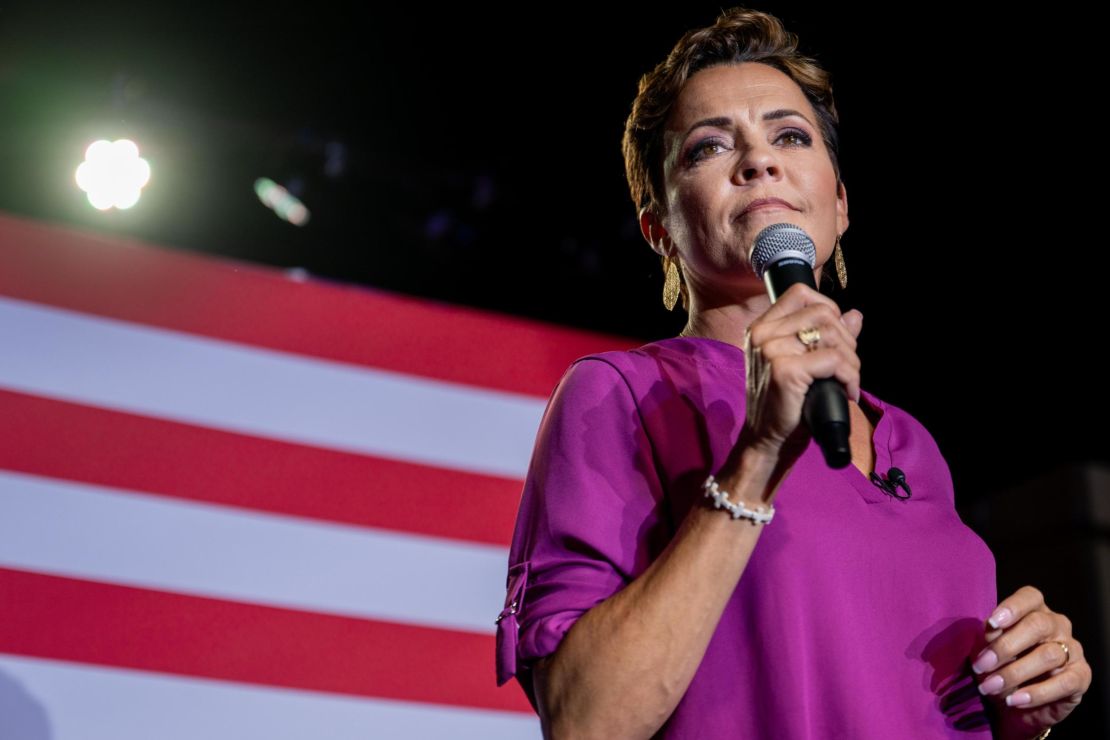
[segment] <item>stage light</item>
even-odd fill
[[[90,204],[99,210],[108,210],[112,208],[125,209],[131,208],[139,200],[142,188],[149,181],[151,173],[149,163],[139,156],[138,146],[131,140],[121,139],[113,142],[102,140],[95,141],[87,148],[84,162],[76,169],[75,178],[78,186],[84,191]]]
[[[284,187],[267,178],[258,178],[254,184],[254,189],[260,201],[275,212],[280,218],[298,226],[302,226],[308,221],[310,214],[308,209],[293,195]]]

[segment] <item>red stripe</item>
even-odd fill
[[[609,349],[627,349],[641,342],[576,330],[354,286],[343,286],[316,280],[294,283],[277,270],[127,241],[0,215],[0,237],[4,268],[0,272],[0,293],[11,297],[119,319],[322,358],[376,367],[433,378],[546,397],[570,362],[583,355]]]
[[[370,697],[532,713],[520,688],[496,688],[493,636],[321,614],[161,592],[0,568],[0,652],[157,672]]]
[[[511,538],[522,481],[468,473],[266,439],[0,390],[0,468],[148,493],[298,516],[507,546]]]

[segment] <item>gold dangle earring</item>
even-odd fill
[[[665,255],[663,259],[665,277],[663,289],[663,304],[668,311],[673,311],[678,299],[680,292],[680,283],[679,270],[677,264],[677,260],[673,260],[669,257]]]
[[[834,251],[834,261],[838,279],[841,289],[847,288],[847,272],[842,249],[840,245],[841,235],[837,235]]]

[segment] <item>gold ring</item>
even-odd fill
[[[1061,647],[1064,651],[1065,655],[1065,661],[1064,666],[1068,665],[1070,661],[1070,651],[1068,647],[1064,641],[1056,641]]]
[[[817,349],[821,338],[819,330],[815,327],[812,327],[800,330],[796,333],[798,338],[808,351],[813,351]]]

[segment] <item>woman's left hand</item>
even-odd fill
[[[1079,703],[1091,683],[1092,673],[1080,643],[1073,637],[1070,619],[1047,608],[1040,590],[1025,585],[1000,603],[985,624],[987,646],[973,660],[973,670],[980,676],[979,690],[994,703],[999,717],[996,738],[1031,738],[1067,717]]]

